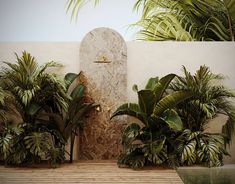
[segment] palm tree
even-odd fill
[[[177,77],[171,87],[174,91],[183,90],[191,91],[195,93],[195,96],[177,105],[177,111],[182,119],[185,129],[189,129],[192,131],[204,131],[207,123],[214,118],[219,114],[223,114],[228,116],[227,122],[223,127],[223,132],[230,141],[235,131],[235,108],[231,101],[235,96],[234,92],[225,88],[224,86],[218,83],[225,78],[221,75],[211,73],[210,69],[205,66],[201,66],[199,70],[193,75],[189,72],[183,66],[184,77]]]
[[[235,29],[235,0],[213,0],[215,1],[207,0],[203,1],[193,0],[137,0],[134,6],[134,10],[141,11],[142,15],[141,20],[132,25],[140,27],[140,30],[137,34],[137,39],[149,41],[177,40],[180,41],[234,41]],[[80,9],[87,3],[91,2],[95,5],[101,1],[99,0],[67,0],[67,12],[72,9],[72,18],[77,17]]]
[[[166,40],[193,41],[219,41],[221,40],[234,41],[235,29],[235,0],[216,0],[212,1],[208,0],[203,1],[193,0],[176,0],[178,1],[170,0],[138,0],[136,3],[134,9],[142,11],[142,19],[134,25],[140,26],[141,29],[138,33],[137,38],[143,40],[157,41]]]
[[[0,75],[1,80],[1,85],[4,90],[10,92],[13,99],[12,103],[14,103],[16,109],[20,114],[24,122],[31,123],[35,123],[36,114],[42,109],[46,110],[50,110],[54,112],[62,112],[63,110],[67,110],[67,96],[65,93],[65,88],[63,82],[58,79],[55,74],[52,74],[45,72],[48,68],[60,67],[61,65],[53,61],[47,63],[39,67],[35,58],[28,53],[24,51],[22,57],[19,57],[16,53],[17,62],[16,64],[7,62],[3,62],[8,66],[3,68]]]

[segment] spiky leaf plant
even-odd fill
[[[120,165],[124,164],[134,168],[143,167],[144,165],[151,164],[157,165],[166,163],[170,163],[168,155],[175,151],[172,146],[173,136],[176,132],[182,129],[182,124],[181,120],[176,112],[173,108],[179,103],[192,96],[192,93],[184,91],[179,91],[166,95],[166,90],[170,83],[174,78],[175,74],[169,74],[160,79],[156,78],[150,78],[144,90],[138,91],[136,84],[133,88],[137,91],[138,97],[138,104],[134,103],[127,103],[120,106],[113,114],[111,118],[121,115],[128,115],[136,118],[141,122],[132,123],[128,125],[123,134],[123,143],[124,149],[122,153],[119,157],[118,162]]]

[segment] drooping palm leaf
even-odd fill
[[[78,17],[78,14],[81,8],[86,4],[92,2],[94,5],[95,6],[101,1],[99,0],[67,0],[66,4],[67,8],[66,12],[67,10],[67,12],[71,11],[71,20],[73,20],[73,19]]]
[[[142,15],[142,19],[135,24],[141,28],[141,29],[137,35],[138,39],[155,41],[162,40],[169,40],[190,41],[199,40],[197,41],[212,40],[229,40],[234,41],[234,28],[235,26],[234,21],[235,17],[234,13],[235,1],[233,0],[218,0],[212,1],[208,0],[204,1],[192,0],[181,0],[177,1],[171,0],[138,0],[135,5],[134,10],[141,11]]]

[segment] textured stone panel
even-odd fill
[[[113,30],[108,28],[97,28],[87,34],[83,40],[80,47],[80,68],[84,75],[87,84],[88,94],[96,103],[100,104],[100,112],[97,111],[92,113],[87,119],[84,129],[80,135],[80,142],[79,159],[116,159],[119,154],[122,147],[121,144],[121,136],[126,123],[125,117],[117,117],[110,121],[110,116],[116,109],[120,105],[126,101],[127,75],[127,49],[126,44],[120,34]]]

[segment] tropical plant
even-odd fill
[[[95,6],[101,1],[99,0],[67,0],[66,3],[67,8],[67,12],[69,12],[71,9],[71,20],[78,17],[78,14],[81,8],[86,4],[92,1],[92,2],[94,5]]]
[[[54,62],[49,62],[42,66],[38,66],[36,59],[26,52],[24,52],[21,58],[16,54],[17,61],[16,64],[4,62],[7,66],[2,69],[0,77],[1,79],[1,88],[10,95],[9,102],[5,105],[8,107],[14,107],[12,112],[17,115],[21,126],[20,129],[24,130],[20,133],[16,133],[7,127],[11,126],[8,121],[3,128],[4,129],[1,133],[2,142],[1,147],[2,151],[5,156],[10,152],[12,157],[11,162],[4,156],[6,162],[15,164],[37,162],[41,160],[48,160],[53,163],[55,159],[63,161],[54,157],[52,158],[48,156],[49,152],[52,154],[52,150],[56,152],[61,149],[59,158],[64,158],[64,145],[65,143],[63,138],[60,134],[59,130],[52,126],[44,123],[45,121],[41,117],[42,112],[54,112],[61,113],[67,110],[67,104],[68,98],[65,92],[65,88],[63,82],[58,79],[55,74],[50,74],[46,72],[47,68],[62,66]],[[9,146],[7,147],[11,148],[12,152],[5,151],[4,144],[2,143],[9,143],[9,145],[15,145],[15,141],[17,143],[13,150],[13,148]],[[50,139],[44,140],[43,137],[49,137],[50,134]],[[29,155],[27,150],[31,150]]]
[[[1,124],[7,121],[10,110],[7,106],[6,104],[10,97],[10,95],[4,90],[0,87],[0,131],[1,129]]]
[[[218,82],[224,79],[223,75],[214,74],[210,71],[209,67],[205,66],[201,66],[199,70],[193,75],[189,72],[183,66],[184,77],[178,76],[175,80],[171,85],[171,89],[174,91],[183,90],[191,91],[195,94],[194,96],[181,103],[177,104],[177,111],[182,120],[184,129],[189,129],[194,132],[200,131],[204,131],[208,122],[219,114],[223,114],[229,117],[223,127],[223,133],[225,134],[228,141],[231,140],[234,133],[235,115],[235,108],[232,103],[231,99],[235,97],[234,92],[225,88],[224,86]]]
[[[176,1],[172,0],[138,0],[136,3],[134,9],[142,11],[142,19],[135,24],[141,28],[138,34],[138,39],[148,40],[153,41],[169,40],[190,41],[221,41],[225,40],[230,41],[234,41],[235,29],[235,0],[216,0],[212,1],[208,0],[203,1],[199,0],[180,0]]]
[[[189,129],[185,129],[181,135],[176,139],[176,144],[178,152],[179,163],[182,165],[188,165],[199,164],[204,165],[210,167],[215,167],[223,165],[223,156],[225,155],[229,155],[225,148],[225,140],[223,136],[219,134],[214,134],[204,133],[200,131],[193,132]]]
[[[70,162],[74,161],[73,160],[73,150],[74,146],[75,138],[80,128],[82,128],[84,124],[86,115],[89,111],[97,106],[98,105],[93,102],[86,102],[86,98],[85,93],[86,88],[84,84],[80,81],[74,86],[74,81],[77,82],[76,80],[79,79],[82,74],[81,71],[79,74],[71,73],[66,74],[65,79],[64,77],[65,84],[66,94],[67,92],[69,98],[68,103],[68,108],[67,112],[59,113],[61,114],[55,113],[47,113],[43,114],[46,115],[50,118],[49,121],[56,125],[60,130],[62,133],[64,140],[67,141],[70,139]],[[74,87],[71,86],[73,85]]]
[[[152,41],[174,40],[185,41],[234,41],[235,29],[235,0],[213,0],[215,1],[207,0],[204,1],[200,0],[180,0],[176,1],[172,0],[137,0],[134,6],[134,10],[142,12],[141,18],[138,22],[132,25],[140,27],[140,30],[137,34],[137,39]],[[79,11],[86,3],[91,2],[95,5],[101,1],[99,0],[67,0],[67,13],[70,9],[72,13],[72,19],[77,16]]]
[[[4,131],[1,131],[0,142],[0,159],[4,161],[7,164],[30,164],[39,163],[43,160],[48,160],[51,164],[55,165],[62,162],[65,158],[64,157],[64,147],[56,145],[54,138],[53,140],[53,135],[48,132],[42,131],[44,132],[33,132],[33,126],[29,124],[24,123],[16,126],[11,126],[9,125],[4,127]]]
[[[1,107],[5,106],[14,107],[12,112],[20,116],[21,121],[18,126],[11,125],[8,121],[2,127],[0,134],[0,159],[4,160],[6,164],[28,164],[39,163],[42,161],[48,161],[54,165],[63,162],[65,158],[65,144],[70,139],[70,160],[72,163],[73,157],[73,150],[75,137],[79,128],[82,127],[86,113],[92,108],[96,106],[94,103],[85,103],[85,86],[81,83],[74,83],[80,74],[68,73],[63,80],[58,79],[56,74],[46,72],[47,68],[61,67],[58,63],[52,61],[42,66],[38,66],[36,59],[26,52],[20,58],[16,53],[17,63],[13,64],[8,62],[4,62],[8,67],[1,70],[1,83],[0,94],[3,94],[0,98],[1,112],[6,111]],[[5,103],[8,98],[7,105]]]
[[[24,122],[30,123],[34,123],[37,113],[44,109],[50,109],[54,112],[62,112],[63,110],[67,110],[67,97],[64,91],[65,91],[63,83],[57,78],[55,74],[50,74],[45,71],[49,68],[54,68],[61,67],[61,65],[53,61],[47,63],[41,66],[38,66],[36,59],[28,53],[24,51],[21,58],[16,53],[17,62],[16,64],[5,62],[4,63],[8,66],[3,68],[0,75],[2,80],[1,84],[3,89],[11,93],[12,97],[14,97],[14,104],[17,110],[20,114]]]
[[[118,160],[118,163],[128,165],[133,168],[142,167],[147,164],[157,164],[155,165],[166,163],[170,164],[175,162],[176,158],[174,158],[174,135],[182,129],[182,123],[180,118],[177,113],[173,108],[179,103],[187,99],[192,96],[192,93],[185,91],[177,91],[170,94],[166,94],[166,90],[171,82],[175,77],[175,74],[170,74],[159,79],[158,77],[154,78],[150,78],[144,90],[138,91],[138,87],[134,84],[133,89],[138,93],[138,104],[134,103],[127,103],[120,106],[113,114],[111,118],[121,115],[129,115],[138,119],[140,122],[129,124],[125,130],[123,136],[123,143],[124,149]]]

